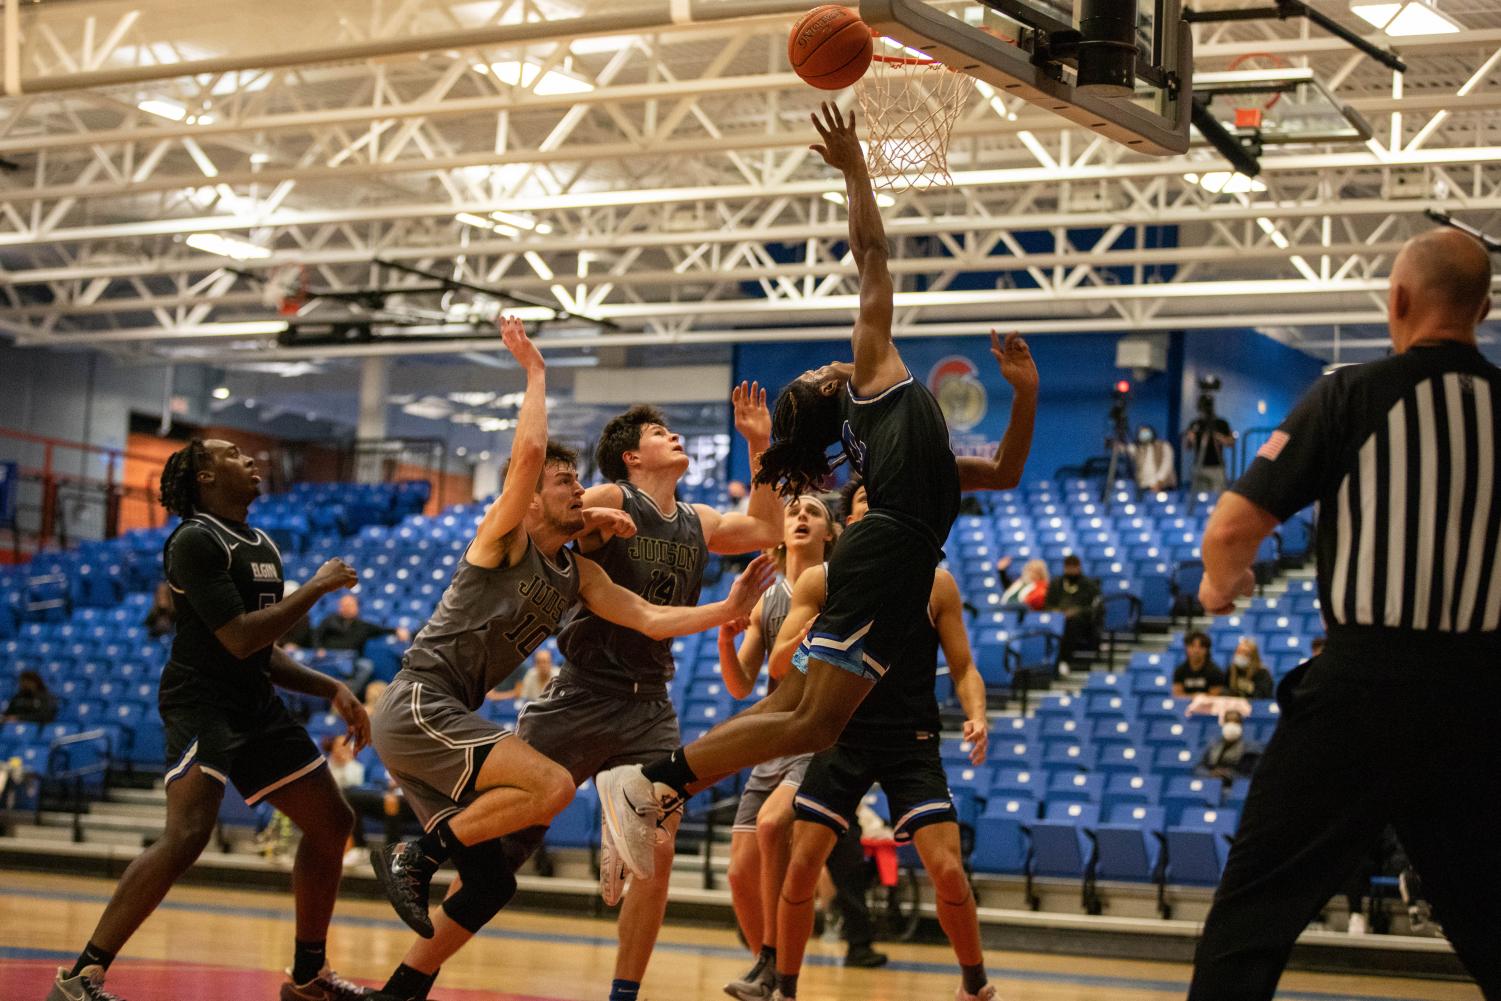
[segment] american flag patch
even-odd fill
[[[1290,440],[1289,434],[1281,430],[1277,430],[1269,438],[1257,451],[1256,456],[1271,461],[1277,459]]]

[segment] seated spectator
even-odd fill
[[[411,632],[404,627],[389,628],[359,618],[359,599],[353,594],[345,593],[340,597],[336,612],[323,620],[313,632],[313,646],[320,650],[350,650],[363,657],[366,643],[370,640],[394,633],[403,643],[411,641]]]
[[[1257,642],[1250,637],[1243,637],[1238,643],[1228,675],[1225,694],[1253,700],[1273,698],[1274,685],[1271,673],[1262,662]]]
[[[1262,751],[1261,747],[1244,737],[1243,716],[1238,711],[1228,710],[1223,715],[1221,723],[1221,736],[1205,749],[1195,769],[1195,773],[1200,776],[1218,778],[1227,786],[1237,777],[1250,777]]]
[[[364,819],[372,817],[383,820],[386,842],[399,840],[403,823],[415,817],[397,794],[395,781],[387,777],[385,791],[366,785],[366,768],[355,756],[346,736],[338,734],[324,738],[322,747],[327,758],[329,771],[357,816],[343,861],[344,867],[361,866],[368,862],[368,846],[364,828]]]
[[[1137,442],[1132,451],[1136,483],[1143,492],[1154,493],[1175,489],[1177,485],[1177,478],[1174,449],[1170,443],[1159,438],[1151,426],[1143,424],[1138,429]]]
[[[28,722],[45,724],[54,721],[58,710],[56,697],[49,690],[40,674],[31,670],[24,670],[18,676],[18,690],[6,707],[4,715],[5,722]]]
[[[363,695],[363,702],[367,712],[375,712],[381,697],[388,686],[387,682],[378,679],[369,681]]]
[[[308,614],[304,614],[281,638],[279,645],[290,651],[294,651],[304,648],[312,648],[314,644],[313,631]],[[284,586],[284,599],[291,597],[299,589],[299,584],[294,581],[287,581]]]
[[[552,653],[546,649],[540,649],[533,655],[532,664],[526,671],[521,681],[509,690],[493,690],[488,696],[493,700],[519,699],[526,702],[540,698],[555,674]]]
[[[1211,644],[1208,636],[1201,632],[1192,632],[1186,638],[1186,659],[1175,671],[1173,677],[1173,693],[1175,697],[1185,697],[1197,694],[1222,694],[1226,684],[1225,676],[1214,663],[1210,655]]]
[[[1001,596],[1002,604],[1022,604],[1034,611],[1041,611],[1045,606],[1050,583],[1046,563],[1040,559],[1034,559],[1025,563],[1020,578],[1014,578],[1008,571],[1013,562],[1012,556],[1004,556],[997,562],[997,570],[1004,589]]]
[[[154,592],[152,604],[147,613],[143,623],[151,637],[157,638],[171,634],[175,628],[175,602],[170,586],[164,581],[159,582]]]
[[[1097,649],[1100,638],[1098,603],[1101,595],[1099,583],[1084,575],[1082,562],[1077,555],[1069,554],[1064,558],[1062,576],[1049,582],[1044,608],[1062,612],[1065,620],[1059,655],[1059,674],[1068,675],[1071,663],[1078,651]]]

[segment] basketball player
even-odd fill
[[[762,989],[763,971],[774,971],[776,951],[776,910],[788,858],[794,795],[811,756],[779,757],[755,766],[742,792],[732,827],[729,879],[734,909],[749,949],[758,956],[749,974],[725,987],[726,993],[743,1001],[765,998],[770,991]],[[785,508],[782,579],[761,598],[744,629],[744,637],[737,652],[734,641],[742,623],[729,623],[719,628],[720,669],[728,692],[738,700],[750,695],[790,606],[793,585],[808,568],[821,566],[835,538],[836,525],[825,502],[811,494],[793,499]],[[770,671],[769,686],[774,687],[780,680],[780,673]]]
[[[487,694],[557,630],[559,621],[579,605],[609,622],[630,623],[655,639],[697,632],[749,612],[774,576],[773,560],[760,556],[735,583],[727,600],[700,607],[659,607],[612,583],[598,565],[563,548],[583,531],[630,536],[633,527],[621,511],[585,512],[574,452],[547,439],[545,363],[518,321],[507,317],[502,323],[503,342],[527,374],[527,385],[502,492],[484,516],[432,619],[419,633],[372,718],[376,748],[427,832],[420,841],[388,846],[371,854],[380,881],[401,918],[421,936],[377,998],[406,1000],[425,997],[441,964],[484,926],[512,897],[517,885],[500,836],[528,827],[546,824],[572,800],[575,786],[567,771],[476,712]],[[459,874],[435,922],[428,915],[428,889],[435,870],[451,857]]]
[[[894,658],[891,669],[854,712],[835,746],[814,756],[796,796],[791,859],[781,893],[774,1001],[794,1001],[804,950],[812,928],[814,897],[818,878],[837,840],[849,829],[857,807],[874,782],[879,783],[888,798],[896,841],[913,843],[933,884],[939,921],[959,960],[963,979],[955,1001],[994,1001],[997,989],[987,983],[975,902],[964,867],[958,825],[940,756],[940,714],[935,692],[938,647],[942,646],[966,719],[962,729],[974,765],[984,764],[988,744],[985,687],[972,658],[959,590],[948,570],[936,570],[926,614]],[[810,659],[800,642],[822,607],[828,592],[828,571],[817,565],[799,578],[771,661],[805,670]],[[850,492],[848,525],[857,524],[868,512],[866,489],[857,483]]]
[[[165,730],[167,814],[164,833],[128,866],[88,943],[72,968],[59,969],[47,1001],[119,1001],[102,987],[105,975],[116,954],[203,850],[214,831],[226,782],[232,780],[248,805],[267,801],[303,831],[292,875],[296,909],[295,952],[289,981],[281,986],[281,1001],[353,1001],[369,994],[331,972],[325,958],[325,939],[341,876],[344,845],[355,821],[316,746],[276,695],[273,686],[325,698],[346,723],[355,749],[369,742],[369,722],[363,706],[343,683],[300,665],[273,644],[325,595],[357,583],[355,571],[336,558],[325,563],[306,584],[284,599],[281,555],[267,534],[246,524],[249,505],[258,497],[256,462],[230,441],[194,439],[167,459],[160,480],[160,503],[183,520],[164,544],[164,573],[173,595],[177,623],[169,661],[160,681],[159,708]]]
[[[607,422],[595,454],[607,482],[588,489],[584,506],[622,511],[637,527],[633,539],[590,532],[578,540],[578,549],[599,563],[612,580],[659,606],[689,605],[697,602],[708,553],[735,554],[770,549],[781,543],[783,528],[782,505],[768,485],[753,489],[746,514],[721,513],[705,505],[680,503],[675,494],[690,459],[655,407],[637,406]],[[534,748],[563,766],[579,784],[615,764],[645,761],[668,752],[679,742],[679,726],[667,687],[675,668],[669,643],[582,609],[562,631],[558,643],[566,662],[544,697],[529,704],[520,717],[518,734]],[[634,870],[637,877],[622,907],[611,1001],[635,1001],[665,913],[676,817],[660,845],[652,829],[647,864]],[[769,442],[770,424],[764,393],[756,384],[741,384],[732,395],[736,426],[746,441],[753,464]],[[620,858],[606,840],[601,849],[601,893],[611,906],[622,898],[624,877]],[[517,865],[541,843],[544,830],[537,828],[509,838],[508,853]]]
[[[776,403],[775,440],[764,456],[755,481],[794,496],[810,491],[831,472],[826,448],[837,441],[869,491],[870,511],[842,540],[828,571],[828,600],[805,645],[811,657],[808,673],[793,675],[765,700],[693,743],[640,768],[622,765],[600,776],[604,820],[616,847],[633,872],[650,872],[655,825],[665,797],[670,803],[726,774],[778,755],[816,752],[832,745],[855,709],[890,666],[912,627],[926,617],[935,569],[958,509],[960,490],[1012,488],[1019,482],[1031,441],[1037,398],[1037,372],[1025,342],[1012,334],[1003,342],[992,332],[992,351],[1014,393],[1009,425],[995,457],[954,459],[942,411],[933,396],[906,368],[891,337],[893,294],[884,233],[852,117],[846,122],[838,109],[826,104],[814,123],[823,141],[813,149],[845,174],[851,248],[860,278],[860,309],[852,334],[854,363],[833,363],[803,375],[783,389]]]

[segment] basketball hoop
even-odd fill
[[[875,54],[867,72],[854,87],[866,122],[868,168],[874,187],[891,191],[952,185],[946,157],[952,129],[971,92],[970,78],[932,59]]]
[[[284,266],[273,271],[266,281],[262,291],[262,301],[266,306],[277,309],[278,313],[284,316],[295,316],[309,300],[309,285],[305,266]]]
[[[1262,102],[1260,106],[1249,106],[1239,103],[1234,110],[1234,124],[1237,129],[1260,130],[1263,126],[1266,113],[1271,111],[1280,101],[1283,95],[1280,91],[1274,91],[1270,98]],[[1287,68],[1291,64],[1282,57],[1270,52],[1252,52],[1243,54],[1234,59],[1229,65],[1230,70],[1246,69]]]

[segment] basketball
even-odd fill
[[[853,9],[838,5],[823,5],[807,13],[795,25],[788,39],[788,59],[793,68],[804,81],[819,89],[838,90],[852,85],[867,71],[873,56],[873,34]]]

